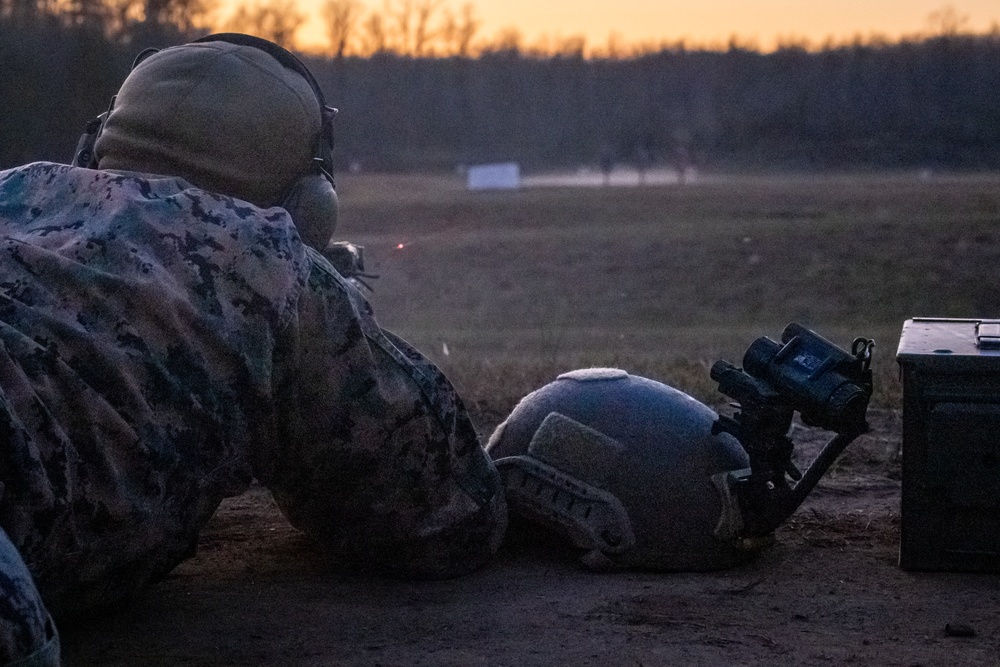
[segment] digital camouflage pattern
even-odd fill
[[[0,524],[22,555],[52,612],[71,612],[115,601],[167,572],[193,551],[199,531],[223,498],[243,492],[255,477],[268,487],[289,519],[345,561],[408,576],[449,576],[475,568],[496,549],[507,519],[494,468],[481,448],[463,405],[444,376],[415,350],[378,327],[367,301],[315,251],[303,245],[285,210],[261,210],[241,201],[193,188],[183,180],[37,163],[0,173]]]
[[[7,666],[24,667],[49,667],[59,662],[59,637],[33,582],[31,575],[17,551],[4,532],[0,528],[0,664]]]

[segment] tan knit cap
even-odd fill
[[[258,48],[215,41],[172,47],[156,53],[140,63],[124,81],[95,149],[100,168],[179,176],[202,189],[230,195],[263,207],[279,204],[282,196],[297,178],[313,171],[312,160],[321,128],[320,104],[306,80]]]

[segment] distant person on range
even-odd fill
[[[506,508],[495,469],[483,451],[462,402],[444,376],[416,350],[378,325],[365,298],[319,252],[334,231],[337,203],[331,175],[332,114],[312,76],[293,55],[271,43],[242,35],[219,35],[139,57],[106,117],[88,128],[73,166],[39,163],[0,172],[0,619],[0,664],[58,665],[58,635],[50,618],[112,604],[162,576],[193,552],[199,532],[224,497],[242,493],[255,477],[270,490],[287,518],[344,563],[405,577],[449,577],[477,568],[495,552],[506,525]]]

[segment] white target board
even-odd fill
[[[519,163],[514,162],[499,163],[470,166],[467,173],[467,189],[472,190],[501,189],[516,189],[520,187],[521,183]]]

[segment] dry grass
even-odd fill
[[[720,401],[707,369],[719,357],[738,363],[746,346],[761,334],[777,338],[786,323],[797,320],[846,347],[859,334],[877,339],[875,404],[898,407],[900,395],[894,354],[902,321],[913,316],[971,317],[1000,315],[996,270],[1000,263],[1000,174],[921,178],[906,173],[826,176],[726,176],[683,187],[556,188],[486,193],[466,193],[457,177],[355,175],[341,178],[342,218],[339,236],[365,245],[370,268],[382,275],[371,298],[381,322],[423,349],[446,370],[467,397],[487,413],[503,414],[520,396],[568,369],[586,365],[614,365],[679,386],[708,402]]]
[[[896,546],[899,540],[900,518],[896,512],[867,512],[862,510],[834,515],[813,510],[801,512],[790,518],[781,529],[782,537],[794,536],[812,546],[825,547],[844,547],[851,543],[859,543],[886,546]]]

